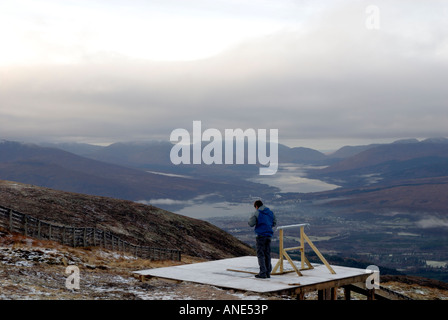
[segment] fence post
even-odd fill
[[[93,228],[89,228],[93,233],[93,240],[87,239],[87,227],[83,228],[79,228],[73,227],[72,233],[73,239],[72,241],[69,240],[71,227],[53,225],[22,213],[9,208],[5,208],[6,213],[5,217],[9,223],[7,226],[10,232],[14,232],[14,218],[16,218],[16,225],[18,225],[18,232],[22,232],[21,221],[23,217],[25,236],[36,237],[36,226],[38,239],[45,237],[45,226],[42,230],[42,224],[48,224],[49,229],[48,237],[51,241],[53,237],[53,227],[56,227],[56,232],[55,239],[64,245],[68,245],[72,242],[73,248],[78,246],[77,231],[84,242],[78,244],[83,246],[92,245],[92,240],[94,246],[102,246],[107,250],[107,239],[108,235],[105,230]],[[111,250],[117,250],[123,254],[128,253],[134,253],[136,257],[140,257],[144,259],[155,260],[169,259],[181,261],[181,251],[177,249],[159,248],[131,244],[114,235],[109,233],[111,240]],[[62,227],[62,238],[61,240],[59,232]],[[103,236],[100,235],[103,231]]]
[[[9,231],[12,232],[13,230],[13,224],[12,213],[12,209],[9,209]]]
[[[27,231],[28,227],[27,229],[28,225],[28,219],[27,215],[24,215],[25,221],[24,227],[25,233],[26,238],[28,235],[28,229]]]

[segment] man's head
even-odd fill
[[[256,210],[257,209],[260,208],[263,204],[261,200],[258,200],[254,202],[254,206]]]

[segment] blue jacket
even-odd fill
[[[251,216],[248,223],[250,227],[255,227],[255,233],[259,236],[263,236],[272,237],[273,233],[273,229],[276,225],[276,217],[274,213],[267,207],[263,205],[256,210]]]

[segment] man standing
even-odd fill
[[[275,215],[268,207],[264,206],[261,200],[254,201],[254,206],[256,210],[249,219],[248,223],[251,228],[255,226],[256,240],[256,246],[258,262],[260,269],[259,274],[255,275],[256,278],[270,278],[270,274],[272,269],[271,260],[271,253],[270,246],[273,233],[273,229],[276,225],[276,219]]]

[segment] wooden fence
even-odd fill
[[[119,237],[108,231],[90,227],[78,227],[60,226],[49,223],[0,205],[0,226],[12,232],[17,232],[33,238],[52,240],[67,245],[74,247],[82,247],[97,246],[101,247],[122,253],[128,253],[144,259],[157,260],[170,260],[181,261],[181,251],[176,249],[159,248],[135,245],[121,239]]]

